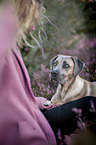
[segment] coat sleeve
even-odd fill
[[[52,104],[48,106],[44,106],[45,101],[47,101],[47,99],[43,97],[34,97],[36,98],[36,102],[39,108],[39,109],[43,110],[46,109],[47,110],[57,107],[59,105],[53,104]]]
[[[44,104],[47,99],[42,97],[35,97],[37,105],[38,105],[39,109],[43,110],[45,108]]]

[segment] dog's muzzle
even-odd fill
[[[58,75],[58,71],[56,70],[52,70],[51,73],[51,80],[56,80],[57,82]]]

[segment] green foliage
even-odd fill
[[[33,74],[33,72],[35,72],[41,69],[41,64],[45,64],[48,69],[49,67],[49,63],[51,58],[57,54],[59,53],[66,54],[66,50],[68,51],[71,56],[71,51],[74,50],[76,51],[78,45],[80,40],[90,37],[96,36],[96,19],[95,10],[94,6],[96,6],[96,2],[91,0],[92,1],[84,0],[46,0],[48,1],[43,0],[43,6],[45,7],[46,11],[43,8],[43,12],[41,18],[36,26],[36,31],[32,33],[34,37],[38,40],[38,44],[28,35],[29,41],[30,45],[31,43],[34,47],[27,50],[25,48],[29,46],[26,46],[21,50],[25,64],[28,70],[29,74],[32,80]]]

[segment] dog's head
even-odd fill
[[[70,78],[74,76],[75,78],[78,74],[79,75],[83,68],[84,64],[84,62],[83,62],[78,58],[74,56],[60,55],[59,53],[58,55],[52,58],[50,62],[51,76],[51,80],[55,80],[59,82],[57,83],[63,84]]]

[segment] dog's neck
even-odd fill
[[[62,90],[63,92],[62,88],[63,90],[64,88],[64,93],[67,93],[69,90],[70,88],[71,90],[72,86],[74,83],[76,79],[76,77],[72,76],[71,76],[67,79],[69,80],[65,80],[67,81],[63,84],[61,84],[61,92]]]

